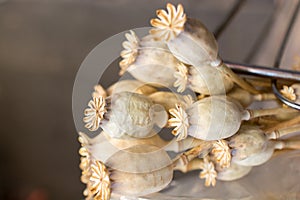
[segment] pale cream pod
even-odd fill
[[[175,117],[168,120],[168,124],[175,127],[172,133],[176,136],[178,140],[184,139],[189,135],[198,139],[207,140],[218,140],[229,137],[233,135],[239,130],[242,120],[249,119],[249,114],[247,111],[243,110],[242,106],[232,100],[227,98],[224,96],[212,96],[199,100],[192,104],[189,108],[185,109],[178,105],[177,104],[176,109],[171,109],[169,112]]]
[[[164,140],[157,134],[154,131],[150,134],[154,136],[143,138],[136,138],[124,135],[122,138],[113,138],[103,131],[100,133],[103,134],[108,141],[114,146],[118,149],[125,149],[129,148],[133,146],[142,145],[153,145],[157,147],[161,148],[167,151],[180,152],[198,145],[199,141],[192,138],[187,138],[186,140],[182,141],[178,141],[174,140],[168,141]],[[103,149],[102,145],[98,146],[100,149],[96,151],[98,152],[102,152],[102,153],[106,151],[105,149],[106,147]]]
[[[193,104],[187,111],[187,112],[190,117],[189,122],[190,122],[189,135],[199,139],[210,140],[218,140],[230,137],[238,131],[240,127],[242,120],[247,119],[247,114],[238,103],[231,101],[225,97],[217,96],[219,97],[212,97],[203,99]]]
[[[281,91],[280,89],[281,94],[285,97],[291,101],[295,102],[296,103],[300,104],[300,84],[298,83],[296,83],[289,86],[284,85],[282,89]]]
[[[233,181],[241,178],[247,175],[251,171],[252,167],[250,166],[242,166],[232,162],[228,168],[220,168],[217,164],[216,167],[216,179],[223,181]],[[203,159],[195,158],[197,159],[195,159],[191,161],[186,165],[179,166],[175,168],[175,170],[179,170],[184,173],[186,173],[190,171],[202,169],[201,166],[202,162],[203,164]]]
[[[89,103],[89,107],[85,111],[85,116],[84,121],[86,124],[86,128],[92,131],[96,131],[100,127],[107,133],[112,137],[116,137],[119,138],[126,134],[127,135],[140,138],[151,137],[151,131],[156,124],[159,127],[164,127],[166,124],[168,119],[168,115],[163,106],[158,104],[154,104],[147,96],[139,94],[128,92],[122,92],[111,95],[112,96],[105,99],[101,97],[97,98],[93,97],[93,99]]]
[[[283,140],[281,141],[268,141],[268,144],[266,149],[259,152],[250,156],[245,159],[241,160],[234,160],[232,161],[240,165],[247,166],[258,166],[263,164],[270,160],[273,155],[275,150],[290,149],[299,150],[300,148],[300,141],[296,140],[294,140],[288,141]]]
[[[213,35],[200,21],[195,19],[187,18],[182,5],[178,4],[177,8],[168,2],[167,7],[167,11],[163,10],[157,10],[156,14],[157,14],[158,19],[152,19],[150,23],[155,28],[150,31],[151,34],[158,39],[166,42],[170,50],[177,59],[186,64],[196,66],[200,66],[203,64],[209,64],[213,62],[221,63],[218,57],[218,46],[216,41]]]
[[[247,166],[257,166],[262,164],[268,161],[272,156],[275,149],[284,149],[282,148],[299,149],[300,147],[299,142],[295,140],[296,141],[277,141],[272,139],[277,139],[292,133],[299,132],[300,128],[300,125],[294,126],[276,130],[266,135],[258,126],[243,125],[237,134],[232,137],[229,141],[229,145],[232,149],[232,155],[233,153],[232,161],[240,165]]]
[[[190,137],[186,138],[185,140],[179,141],[174,140],[168,141],[162,139],[159,135],[154,132],[152,133],[153,137],[143,138],[136,138],[128,136],[125,136],[121,138],[113,138],[103,131],[100,134],[93,138],[90,138],[83,133],[78,134],[82,137],[87,138],[86,147],[97,160],[104,162],[112,155],[118,151],[124,149],[130,148],[134,146],[141,145],[153,145],[162,149],[166,151],[172,151],[178,153],[203,144],[203,141]]]
[[[180,104],[186,108],[190,106],[194,101],[191,95],[183,95],[172,92],[158,91],[159,92],[152,93],[149,97],[154,103],[162,105],[167,110],[169,110],[176,107],[174,106],[179,103]]]
[[[125,134],[134,137],[143,138],[152,136],[150,131],[153,129],[154,125],[158,125],[160,127],[164,127],[166,124],[168,116],[163,106],[158,104],[154,104],[150,99],[143,95],[133,93],[125,92],[114,94],[111,98],[111,110],[107,114],[108,120],[104,120],[101,125],[101,128],[112,137],[120,137]]]
[[[178,87],[177,92],[183,92],[187,88],[189,88],[195,92],[206,95],[221,95],[225,94],[233,88],[234,84],[230,78],[226,74],[222,73],[217,69],[205,64],[200,67],[188,66],[182,64],[178,66],[177,71],[174,75],[176,77],[176,81],[174,84],[175,87]]]
[[[267,147],[267,138],[263,131],[258,127],[257,126],[249,125],[242,125],[239,131],[234,136],[229,139],[229,145],[232,149],[232,154],[234,155],[232,159],[234,161],[241,160],[245,159],[254,154],[264,151]]]
[[[266,148],[257,153],[251,155],[244,159],[240,160],[233,159],[233,162],[238,164],[242,166],[257,166],[261,165],[266,162],[271,158],[273,154],[275,149],[281,149],[278,147],[276,147],[276,142],[268,141],[267,144]]]
[[[252,168],[251,166],[245,166],[239,165],[233,162],[232,162],[228,168],[217,169],[218,173],[217,178],[218,180],[227,181],[233,181],[244,177],[249,174]]]
[[[128,136],[123,137],[122,139],[118,138],[111,138],[108,134],[103,131],[102,132],[93,138],[88,137],[87,135],[81,132],[79,133],[80,137],[84,139],[85,147],[90,153],[93,158],[104,163],[113,155],[122,150],[123,150],[134,147],[134,146],[145,145],[155,146],[159,148],[164,148],[164,147],[169,145],[169,143],[163,140],[155,133],[153,133],[153,136],[148,138],[135,138]],[[172,145],[173,149],[177,150],[176,145]]]
[[[168,125],[171,127],[175,127],[172,132],[176,136],[179,141],[185,138],[189,135],[198,139],[207,140],[218,140],[222,139],[227,138],[235,134],[239,129],[242,121],[264,116],[273,115],[279,114],[284,112],[291,113],[298,112],[293,109],[287,108],[276,108],[252,110],[253,109],[245,109],[240,105],[241,104],[232,98],[220,95],[221,96],[213,96],[207,97],[197,101],[185,110],[180,104],[176,104],[176,109],[170,109],[169,112],[172,116],[168,121]]]
[[[266,93],[256,94],[254,95],[249,92],[238,87],[233,87],[233,89],[226,95],[236,100],[245,108],[252,104],[255,101],[261,101],[272,100],[276,100],[276,98],[274,94],[272,93]]]
[[[84,183],[87,184],[87,188],[84,192],[84,195],[89,199],[101,199],[106,200],[110,199],[110,196],[115,194],[133,196],[147,195],[164,189],[171,181],[173,177],[173,164],[167,153],[162,148],[147,144],[143,144],[135,145],[128,143],[121,149],[117,148],[113,145],[111,140],[106,140],[106,137],[103,133],[93,138],[88,137],[85,133],[79,133],[80,137],[79,138],[81,143],[87,150],[90,156],[82,159],[89,160],[84,164],[88,164],[83,172],[84,178]]]
[[[141,145],[121,150],[117,151],[104,162],[94,159],[90,162],[88,179],[87,183],[87,188],[85,192],[87,199],[94,199],[109,200],[111,196],[115,194],[136,197],[143,195],[147,195],[164,189],[171,181],[173,177],[173,169],[172,162],[165,151],[154,146],[148,145]]]
[[[116,146],[110,141],[107,138],[103,133],[99,134],[93,138],[91,138],[84,133],[80,132],[79,135],[80,135],[80,139],[85,141],[80,141],[88,151],[93,159],[94,159],[98,160],[102,162],[106,162],[107,160],[108,159],[117,152],[123,149],[125,149],[118,146]]]
[[[158,40],[166,42],[170,50],[178,60],[186,64],[198,67],[205,65],[213,67],[217,67],[218,70],[227,75],[230,76],[231,80],[243,88],[246,89],[252,93],[259,93],[254,87],[235,74],[231,69],[226,66],[218,56],[218,46],[216,40],[211,32],[198,20],[187,18],[182,5],[178,4],[177,8],[168,2],[167,7],[167,11],[163,10],[158,10],[156,14],[158,18],[149,21],[154,28],[149,32]]]
[[[107,93],[109,97],[110,96],[114,93],[127,92],[132,92],[145,95],[149,95],[157,91],[155,88],[142,82],[135,80],[120,80],[112,85],[107,89]]]
[[[149,194],[160,191],[166,187],[171,181],[173,177],[173,169],[172,162],[167,153],[163,150],[155,146],[147,145],[138,145],[118,152],[110,157],[104,164],[111,170],[110,178],[112,182],[112,192],[123,195],[135,196],[136,197]]]
[[[182,96],[178,94],[172,92],[158,91],[159,92],[152,93],[149,97],[153,102],[161,105],[164,106],[165,109],[168,110],[172,108],[175,108],[175,104],[178,103],[182,103]]]
[[[145,83],[160,87],[168,87],[172,86],[175,81],[175,77],[173,75],[176,70],[177,66],[179,62],[172,54],[169,50],[167,46],[164,42],[156,41],[150,36],[146,36],[140,41],[132,30],[129,35],[127,32],[126,36],[128,40],[123,43],[124,50],[121,53],[121,57],[124,59],[119,63],[121,68],[120,75],[127,71],[135,78],[140,81]]]

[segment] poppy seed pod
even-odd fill
[[[182,64],[178,66],[177,70],[174,75],[176,77],[176,81],[174,84],[175,87],[178,87],[177,92],[183,92],[187,87],[195,92],[206,95],[224,95],[233,88],[234,84],[232,80],[225,74],[214,68],[208,65],[202,65],[201,67],[187,66]]]
[[[261,165],[266,162],[272,157],[274,150],[275,148],[276,150],[276,142],[268,141],[266,143],[266,148],[262,149],[258,152],[250,155],[244,159],[240,160],[236,159],[233,159],[233,162],[238,164],[242,166],[257,166]]]
[[[152,193],[157,192],[165,188],[171,181],[173,177],[173,168],[171,159],[165,151],[155,146],[149,145],[137,145],[117,152],[108,159],[104,164],[108,168],[110,172],[109,176],[111,183],[111,187],[112,193],[123,195],[136,196],[147,195]]]
[[[256,94],[254,95],[249,92],[238,87],[235,87],[227,93],[228,96],[238,101],[242,106],[246,108],[247,107],[255,101],[263,101],[272,100],[276,100],[276,98],[274,94],[272,93],[266,93]]]
[[[189,122],[190,124],[189,135],[199,139],[212,140],[218,140],[222,139],[227,138],[233,135],[239,130],[241,122],[248,116],[244,111],[239,103],[235,102],[231,99],[227,98],[223,96],[212,96],[214,97],[205,98],[196,102],[190,106],[187,110],[187,114],[189,115]]]
[[[155,88],[145,84],[142,82],[135,80],[121,80],[112,85],[107,89],[108,96],[110,96],[114,93],[125,92],[132,92],[145,95],[149,95],[157,91]]]
[[[229,146],[234,149],[232,150],[233,154],[234,155],[232,159],[235,161],[236,160],[242,160],[267,148],[267,138],[262,130],[260,129],[256,126],[246,125],[242,125],[240,129],[237,134],[232,137],[229,141]]]
[[[173,177],[173,168],[171,159],[165,151],[155,146],[149,145],[139,145],[137,146],[133,146],[129,148],[115,151],[113,154],[109,155],[105,161],[100,160],[87,150],[87,151],[91,156],[90,162],[87,163],[88,165],[83,172],[86,177],[87,178],[83,180],[87,187],[84,193],[87,199],[109,200],[112,194],[135,196],[147,195],[164,189],[171,181]]]
[[[158,10],[156,13],[158,18],[150,21],[151,25],[155,28],[149,32],[158,40],[165,41],[167,44],[170,50],[177,59],[186,64],[196,66],[200,66],[205,63],[209,64],[213,62],[221,63],[218,57],[218,46],[214,36],[199,20],[195,19],[187,18],[182,5],[180,4],[176,7],[168,2],[167,7],[167,11],[163,10]]]
[[[161,87],[162,86],[167,87],[172,86],[175,80],[173,75],[179,62],[172,54],[169,50],[167,46],[164,42],[154,40],[150,35],[145,37],[140,41],[137,37],[133,31],[129,35],[127,32],[126,36],[128,40],[123,43],[125,49],[121,53],[121,57],[124,59],[119,63],[121,68],[120,75],[122,75],[126,71],[130,73],[133,77],[140,81],[145,83],[150,84]]]
[[[89,108],[86,109],[85,112],[84,122],[86,123],[86,128],[92,131],[96,131],[100,127],[107,133],[112,137],[121,137],[126,134],[133,137],[151,137],[153,132],[151,131],[155,125],[161,128],[165,126],[167,122],[168,115],[163,106],[158,104],[154,104],[147,96],[135,93],[127,92],[119,92],[121,93],[116,93],[109,97],[105,99],[101,96],[98,98],[94,97],[89,103]]]
[[[220,169],[220,168],[217,169],[218,173],[217,179],[219,180],[226,181],[233,181],[241,178],[245,176],[250,173],[250,172],[252,168],[251,166],[245,166],[239,165],[233,162],[232,161],[229,168],[224,168]]]
[[[134,93],[126,92],[120,92],[112,95],[111,100],[110,110],[107,114],[107,120],[102,120],[101,128],[112,137],[120,137],[125,134],[134,137],[143,138],[152,136],[152,130],[155,124],[162,128],[167,124],[168,115],[163,106],[158,104],[154,104],[149,98],[143,95]]]
[[[241,160],[237,159],[233,159],[232,161],[240,165],[245,166],[258,166],[263,164],[269,160],[271,159],[275,150],[290,149],[300,150],[300,141],[298,140],[290,140],[292,141],[286,140],[270,140],[266,142],[266,148],[262,149],[259,151],[250,155],[244,159]]]
[[[182,5],[180,4],[176,8],[174,5],[167,3],[167,11],[158,9],[157,14],[158,19],[152,19],[150,22],[154,29],[150,30],[150,32],[156,40],[163,41],[167,43],[169,49],[177,59],[186,64],[198,67],[205,65],[216,67],[223,73],[229,75],[233,82],[237,83],[241,87],[255,94],[260,93],[254,87],[235,74],[232,70],[227,67],[218,56],[218,47],[217,42],[212,33],[199,21],[195,19],[186,18]]]
[[[175,127],[172,133],[180,140],[185,138],[189,135],[198,139],[207,140],[218,140],[230,137],[238,131],[240,127],[241,121],[250,117],[247,111],[243,110],[242,106],[237,102],[224,96],[212,96],[197,101],[190,106],[186,110],[177,104],[175,109],[169,110],[170,114],[175,117],[169,119],[168,123],[170,127]]]
[[[296,83],[290,86],[291,87],[284,85],[282,90],[280,91],[282,95],[291,101],[295,102],[299,104],[300,102],[300,84],[298,83]]]
[[[181,105],[186,108],[188,107],[194,102],[192,96],[188,95],[182,95],[175,93],[171,92],[159,91],[158,92],[152,93],[149,97],[154,103],[159,104],[165,107],[166,110],[169,110],[176,107],[174,106],[179,103]]]

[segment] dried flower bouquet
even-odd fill
[[[121,53],[122,60],[119,64],[121,69],[119,74],[129,73],[137,80],[123,80],[114,84],[106,90],[100,85],[95,86],[92,98],[84,112],[84,119],[85,127],[91,131],[103,130],[98,136],[91,138],[80,131],[79,136],[82,174],[81,181],[87,185],[84,194],[87,199],[110,199],[112,194],[135,196],[143,196],[160,191],[167,187],[172,180],[174,169],[186,173],[193,170],[199,170],[199,179],[205,179],[205,186],[216,186],[217,180],[224,181],[232,181],[246,176],[254,166],[260,165],[268,161],[272,156],[275,150],[290,149],[300,149],[300,141],[292,138],[286,139],[281,138],[299,131],[300,112],[277,103],[276,108],[249,109],[248,106],[255,101],[277,100],[268,86],[256,85],[256,79],[244,78],[234,73],[221,59],[218,54],[218,45],[212,33],[197,19],[187,18],[182,5],[175,6],[167,3],[167,10],[157,10],[157,18],[150,21],[153,28],[148,35],[140,39],[132,30],[124,36],[128,39],[122,43],[124,49]],[[294,102],[300,102],[300,85],[296,83],[290,86],[284,85],[281,91],[282,95]],[[171,140],[163,139],[160,129],[164,129],[163,135],[173,136]],[[175,158],[170,156],[169,151],[176,152]]]

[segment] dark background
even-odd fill
[[[56,0],[50,1],[26,0],[0,0],[0,199],[25,199],[29,200],[62,199],[80,199],[84,187],[80,182],[80,178],[77,134],[72,117],[72,89],[77,70],[87,54],[99,43],[109,37],[122,31],[139,27],[149,26],[149,20],[154,17],[156,9],[165,7],[167,1],[151,0]],[[274,10],[274,0],[250,0],[245,3],[242,9],[218,40],[220,47],[220,54],[224,59],[239,62],[273,64],[271,58],[261,60],[259,56],[253,57],[253,49],[258,52],[257,41]],[[216,30],[236,1],[232,0],[196,0],[194,1],[182,1],[189,16],[201,19],[208,27],[212,31]],[[276,49],[275,42],[272,48]],[[169,1],[175,3],[180,1]]]

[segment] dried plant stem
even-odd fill
[[[250,119],[252,119],[258,117],[264,116],[273,115],[284,113],[291,113],[298,112],[297,110],[289,108],[273,108],[269,109],[265,109],[251,110],[246,110],[248,111],[250,115]]]
[[[293,133],[299,132],[300,130],[300,125],[295,125],[297,126],[288,127],[280,129],[275,130],[269,134],[267,135],[269,139],[277,139],[286,135]]]
[[[172,151],[177,153],[182,152],[195,147],[203,144],[203,141],[192,137],[189,137],[183,140],[177,141],[178,140],[174,139],[171,141],[167,141],[163,139],[157,134],[154,135],[148,138],[130,138],[132,137],[125,138],[119,139],[121,138],[114,138],[110,137],[107,133],[103,132],[102,133],[108,140],[112,144],[118,148],[123,149],[124,149],[137,145],[154,145],[162,148],[166,151]]]
[[[183,140],[177,141],[175,139],[168,143],[164,148],[167,151],[181,152],[198,146],[203,144],[203,140],[192,138],[194,137],[189,137]]]
[[[236,74],[224,63],[223,63],[217,68],[221,71],[229,76],[232,80],[234,82],[242,88],[250,92],[251,93],[255,94],[259,94],[260,92],[254,87],[249,83],[247,82]]]
[[[277,99],[275,95],[272,93],[263,93],[259,94],[253,95],[253,99],[256,101],[262,101],[271,100],[275,100]]]
[[[185,165],[179,165],[174,168],[174,170],[180,171],[184,173],[186,173],[190,171],[197,170],[199,170],[202,162],[203,162],[202,159],[196,158],[194,159],[187,164]]]
[[[300,123],[300,115],[294,118],[280,123],[275,126],[272,127],[265,130],[266,133],[269,134],[267,133],[272,133],[273,131],[281,129],[287,127],[292,126],[296,124]]]
[[[300,140],[281,140],[283,141],[278,141],[276,145],[276,149],[289,149],[300,150]]]
[[[276,124],[280,121],[279,120],[271,118],[259,117],[255,118],[254,118],[249,121],[252,123],[254,123],[262,125],[268,125],[268,126]]]
[[[209,141],[202,141],[202,144],[191,149],[179,155],[175,158],[173,160],[173,167],[176,168],[182,166],[182,165],[186,165],[191,161],[202,154],[208,153],[208,151],[211,147],[213,143]]]
[[[294,150],[290,149],[283,149],[281,150],[275,150],[272,156],[272,158],[274,158],[281,155],[288,153],[289,153]]]
[[[247,82],[248,82],[253,85],[258,87],[271,88],[271,80],[267,78],[260,78],[262,79],[254,78],[246,78]]]
[[[116,138],[110,137],[110,135],[103,131],[101,134],[103,134],[108,141],[113,145],[120,149],[124,149],[137,145],[154,145],[159,147],[163,147],[168,145],[168,142],[162,139],[158,134],[154,134],[153,136],[146,138],[136,138],[130,137],[120,138]]]

